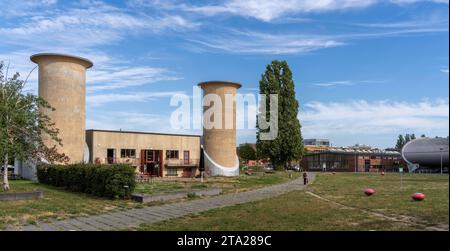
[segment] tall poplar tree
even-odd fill
[[[299,104],[295,96],[295,85],[292,77],[292,73],[286,61],[278,61],[276,60],[267,65],[265,73],[262,76],[260,82],[260,94],[266,95],[266,101],[269,101],[269,94],[278,94],[278,136],[273,140],[260,140],[260,133],[266,131],[259,128],[257,123],[257,149],[258,157],[269,158],[271,162],[277,169],[281,169],[288,163],[295,160],[301,160],[303,153],[303,147],[300,123],[298,119]],[[270,102],[266,102],[266,118],[270,117]],[[260,106],[258,116],[263,112]]]

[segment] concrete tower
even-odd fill
[[[221,128],[209,128],[203,127],[203,145],[205,160],[205,166],[210,175],[235,176],[239,175],[239,161],[236,152],[236,97],[237,89],[241,87],[241,85],[237,83],[221,81],[200,82],[199,86],[203,89],[203,94],[204,100],[207,94],[215,94],[221,99],[221,109],[222,113],[221,120]],[[203,106],[204,112],[211,108],[218,104],[213,104],[210,106]],[[204,116],[204,124],[211,119]],[[226,106],[226,102],[228,102],[228,107]],[[213,118],[211,120],[213,121],[217,118]]]
[[[92,67],[93,63],[86,59],[74,56],[60,54],[46,53],[31,55],[30,60],[39,65],[39,84],[38,95],[47,101],[56,111],[43,110],[43,112],[48,114],[52,121],[59,130],[59,138],[61,138],[63,146],[61,147],[56,144],[59,152],[64,153],[69,157],[72,164],[84,161],[85,144],[86,88],[86,69]],[[45,143],[50,147],[56,145],[54,141],[46,138]]]

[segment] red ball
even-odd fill
[[[381,175],[384,176],[385,174],[384,170],[382,173],[381,171]]]
[[[415,193],[412,195],[412,199],[416,201],[421,201],[425,199],[425,194],[421,193]]]
[[[375,192],[375,190],[371,188],[368,188],[364,190],[364,193],[368,196],[370,196],[374,194]]]

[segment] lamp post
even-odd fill
[[[442,154],[444,149],[442,148],[440,148],[440,158],[441,172],[441,176],[443,173],[443,162],[442,158],[443,158]]]

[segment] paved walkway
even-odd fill
[[[302,177],[295,180],[285,183],[239,193],[227,194],[213,197],[157,206],[150,206],[138,209],[133,209],[103,214],[57,221],[53,221],[45,223],[39,223],[35,225],[25,225],[18,229],[11,227],[5,229],[11,231],[103,231],[120,230],[134,228],[145,223],[154,223],[166,220],[180,217],[195,213],[198,213],[221,207],[229,206],[266,199],[280,195],[290,191],[304,189]],[[309,173],[310,181],[315,178],[315,173]]]

